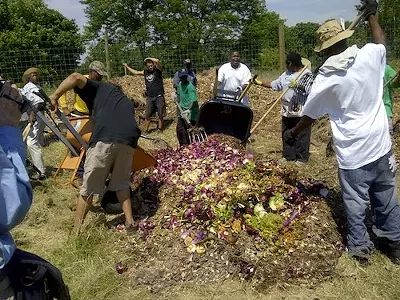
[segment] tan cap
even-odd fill
[[[99,75],[104,76],[108,76],[107,71],[106,73],[105,67],[103,63],[99,61],[92,61],[89,66],[89,70],[92,70],[98,73]]]
[[[28,69],[23,73],[22,79],[24,83],[27,83],[28,81],[29,76],[33,73],[36,73],[39,77],[40,75],[40,70],[37,68],[33,67]]]
[[[336,20],[330,20],[321,25],[316,32],[317,36],[317,45],[314,50],[316,52],[320,52],[332,46],[340,41],[348,38],[354,34],[354,30],[343,30],[341,24]]]

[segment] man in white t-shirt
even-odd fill
[[[244,64],[240,62],[241,58],[239,52],[236,51],[231,54],[231,61],[222,65],[218,72],[218,89],[220,90],[232,92],[232,94],[237,93],[239,96],[241,93],[249,83],[251,79],[251,73],[248,67]],[[246,96],[243,100],[243,104],[248,105],[248,100]],[[230,97],[229,95],[225,97]]]
[[[400,264],[400,208],[397,195],[396,168],[384,105],[382,101],[384,71],[386,62],[385,36],[375,16],[378,5],[374,0],[365,0],[366,10],[364,15],[370,24],[374,44],[370,43],[359,50],[356,46],[348,47],[345,40],[353,34],[353,30],[343,30],[339,22],[335,20],[324,23],[317,31],[319,42],[315,50],[328,57],[317,73],[309,96],[302,111],[303,118],[294,129],[285,133],[284,138],[288,143],[305,128],[311,125],[314,120],[325,114],[329,115],[333,136],[333,140],[339,168],[339,177],[348,224],[347,247],[350,254],[364,265],[368,264],[368,258],[374,247],[369,237],[365,223],[366,211],[370,203],[374,214],[373,231],[380,240],[385,241],[389,251],[388,255],[394,263]]]

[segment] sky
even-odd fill
[[[267,0],[267,7],[269,11],[274,11],[280,14],[281,18],[286,19],[286,24],[290,26],[294,25],[299,22],[314,22],[321,23],[326,20],[334,18],[337,19],[343,18],[346,20],[352,20],[356,14],[354,6],[361,2],[358,0],[279,0]],[[44,0],[50,8],[57,10],[62,13],[65,17],[76,20],[77,25],[82,29],[86,22],[85,14],[83,10],[85,8],[80,4],[79,0]]]

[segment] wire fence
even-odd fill
[[[10,79],[21,84],[23,71],[33,66],[41,68],[41,84],[52,85],[58,84],[70,74],[75,71],[87,74],[90,61],[99,60],[108,65],[112,77],[125,75],[123,63],[127,63],[132,67],[139,70],[144,68],[143,58],[148,57],[156,57],[161,59],[165,72],[165,77],[171,76],[182,67],[183,60],[189,56],[192,60],[194,69],[198,72],[219,66],[228,61],[231,51],[239,51],[242,57],[242,61],[253,70],[280,70],[280,51],[291,52],[296,52],[310,60],[315,68],[321,59],[313,50],[316,44],[314,37],[300,35],[295,37],[288,35],[285,39],[285,49],[280,49],[277,43],[260,43],[260,41],[251,41],[243,42],[235,40],[223,41],[216,43],[209,43],[203,42],[181,47],[169,44],[158,44],[149,46],[144,50],[138,47],[127,46],[126,44],[112,44],[108,46],[109,57],[106,57],[105,44],[101,43],[89,49],[75,48],[55,48],[31,49],[20,51],[0,51],[0,75],[4,78]],[[386,28],[394,28],[390,30],[386,29],[388,40],[388,59],[395,67],[399,67],[400,57],[400,31],[393,23],[393,27],[386,24]],[[370,41],[370,34],[367,24],[360,24],[355,33],[349,40],[349,45],[356,44],[361,47]]]

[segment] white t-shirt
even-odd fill
[[[218,81],[221,82],[219,89],[229,91],[236,92],[237,88],[242,86],[248,84],[251,78],[251,73],[248,67],[240,62],[240,66],[236,69],[232,68],[230,63],[226,63],[221,66],[218,72]]]
[[[32,82],[28,82],[21,90],[22,95],[33,105],[36,105],[40,103],[44,102],[43,99],[32,93],[35,92],[39,92],[39,87],[33,83]]]
[[[382,99],[384,70],[386,63],[386,48],[380,44],[368,44],[357,52],[354,62],[346,71],[343,70],[323,75],[320,73],[315,79],[309,96],[301,114],[316,119],[325,114],[329,115],[333,136],[333,140],[340,169],[356,169],[375,161],[389,152],[391,148],[391,140],[388,128],[388,124],[384,106]]]
[[[301,108],[297,111],[292,110],[292,100],[295,94],[295,89],[290,88],[285,94],[282,99],[282,105],[281,112],[282,116],[287,117],[300,117]],[[299,72],[292,73],[287,71],[282,74],[279,78],[271,82],[271,86],[274,91],[282,91],[286,90],[291,82],[297,78]],[[298,80],[306,74],[311,72],[310,70],[306,69],[302,74],[297,80]]]

